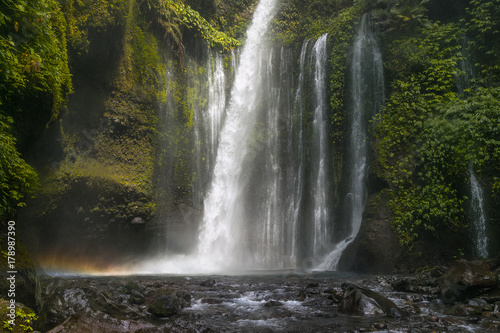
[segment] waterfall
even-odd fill
[[[215,159],[219,139],[219,135],[225,108],[226,101],[225,86],[225,74],[222,56],[218,52],[214,52],[212,56],[208,59],[209,63],[208,67],[209,69],[208,85],[209,89],[208,98],[208,107],[207,111],[209,126],[209,138],[210,136],[209,149],[208,164],[212,166]]]
[[[470,178],[471,194],[471,198],[470,202],[472,215],[472,225],[473,231],[475,250],[475,256],[483,258],[488,258],[488,238],[486,232],[486,220],[484,208],[483,197],[483,191],[473,170],[471,165],[469,168]]]
[[[304,134],[303,132],[304,124],[302,103],[306,68],[306,58],[309,42],[308,40],[303,43],[301,50],[299,64],[299,75],[297,88],[294,98],[293,107],[289,108],[288,121],[288,133],[286,154],[287,158],[286,181],[287,186],[286,190],[290,195],[285,217],[288,222],[288,235],[290,242],[290,254],[292,259],[293,267],[295,267],[299,252],[298,240],[300,216],[302,207],[302,201],[304,188],[305,168]]]
[[[222,123],[224,117],[226,105],[226,92],[225,88],[226,80],[226,73],[224,69],[223,58],[219,52],[210,49],[207,44],[207,50],[206,77],[208,84],[206,89],[201,89],[200,93],[206,100],[206,107],[194,107],[194,138],[196,166],[196,178],[194,183],[193,200],[196,205],[201,205],[205,194],[207,185],[214,166]],[[190,71],[195,72],[198,68],[196,64],[192,64],[188,60],[186,67],[191,66]]]
[[[327,131],[326,102],[326,91],[327,83],[326,78],[327,54],[327,34],[323,34],[316,42],[314,46],[315,67],[314,78],[315,109],[313,124],[313,130],[314,134],[313,143],[312,156],[314,167],[314,185],[313,189],[314,207],[314,219],[313,256],[316,257],[324,254],[324,249],[328,247],[329,233],[328,226],[329,220],[327,196],[326,158],[327,150]]]
[[[226,113],[225,121],[220,136],[212,181],[209,191],[204,201],[204,214],[199,237],[198,254],[200,265],[212,269],[223,269],[237,266],[245,256],[244,238],[242,237],[245,217],[244,212],[245,207],[242,201],[242,192],[248,179],[245,175],[245,163],[248,151],[252,126],[256,120],[256,108],[260,101],[259,88],[263,83],[262,73],[263,65],[262,60],[265,49],[265,35],[273,15],[275,7],[275,0],[261,0],[257,6],[252,23],[248,31],[248,36],[240,57],[240,63],[237,69],[231,94],[231,101]]]
[[[362,19],[354,41],[350,75],[351,106],[348,118],[350,129],[347,152],[345,160],[348,176],[347,193],[344,199],[344,207],[345,211],[343,215],[347,224],[347,233],[342,241],[337,243],[331,252],[319,266],[318,269],[335,269],[343,251],[355,238],[360,228],[367,196],[366,181],[368,166],[370,131],[369,124],[384,101],[384,82],[382,57],[374,36],[373,26],[367,14],[365,14]]]
[[[262,0],[257,7],[245,45],[237,54],[231,52],[231,60],[236,69],[229,98],[225,93],[225,88],[230,80],[221,55],[208,51],[205,70],[197,70],[196,64],[188,71],[202,73],[206,84],[198,94],[195,105],[193,141],[196,155],[196,180],[193,186],[203,211],[193,253],[174,251],[143,266],[141,271],[170,273],[223,272],[259,269],[291,269],[316,267],[318,261],[328,253],[326,260],[319,267],[328,270],[334,268],[341,252],[357,234],[366,198],[365,186],[368,160],[369,122],[383,102],[383,89],[382,63],[368,19],[363,18],[354,43],[350,77],[352,96],[348,118],[350,129],[346,150],[350,153],[345,158],[347,177],[346,205],[350,207],[347,216],[349,228],[344,234],[334,229],[333,217],[339,215],[332,210],[331,157],[329,113],[327,33],[313,41],[305,41],[300,50],[300,58],[296,61],[291,48],[268,46],[265,37],[275,6],[274,0]],[[342,241],[333,246],[334,235],[338,232]],[[169,240],[179,243],[173,229]],[[303,267],[308,259],[310,267]]]

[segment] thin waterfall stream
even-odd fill
[[[349,174],[348,191],[345,197],[344,208],[346,210],[344,214],[347,233],[342,241],[338,242],[317,268],[321,270],[335,270],[344,250],[355,238],[360,228],[367,195],[366,186],[366,180],[368,169],[370,123],[384,102],[384,82],[382,56],[377,44],[373,30],[373,25],[367,14],[365,14],[358,29],[353,48],[353,56],[351,66],[351,105],[349,118],[350,130],[348,145],[348,153],[346,159]]]
[[[483,258],[488,258],[488,239],[486,229],[486,219],[483,198],[483,190],[471,165],[469,169],[471,194],[470,207],[472,214],[471,218],[473,231],[473,240],[475,248],[475,256]]]

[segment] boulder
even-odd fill
[[[5,332],[16,333],[21,333],[31,331],[29,328],[33,328],[35,320],[35,312],[30,308],[21,303],[16,302],[11,304],[10,300],[0,300],[0,322],[3,328]],[[14,320],[14,325],[10,325],[8,321]],[[20,325],[21,323],[25,328]]]
[[[96,313],[102,313],[103,315],[119,319],[142,320],[148,316],[134,302],[133,295],[123,294],[120,288],[113,288],[112,285],[99,285],[89,284],[85,279],[77,280],[66,283],[55,288],[51,295],[46,301],[40,313],[37,325],[39,329],[45,332],[59,325],[70,318],[74,321],[84,321],[92,317]],[[52,289],[49,283],[48,290]]]
[[[140,217],[136,217],[132,219],[130,223],[133,225],[143,225],[147,223]]]
[[[210,279],[205,280],[200,283],[200,286],[207,287],[211,287],[215,286],[216,282],[216,280],[212,278]]]
[[[16,242],[15,269],[16,272],[15,277],[15,298],[17,302],[24,304],[28,307],[37,311],[41,308],[42,302],[42,289],[36,269],[29,255],[27,250],[20,241]],[[0,295],[6,297],[9,293],[10,287],[10,283],[7,279],[12,276],[8,272],[14,270],[8,267],[8,263],[6,259],[2,257],[0,261]],[[3,234],[0,234],[0,250],[3,252],[7,252],[7,235]]]
[[[472,261],[460,260],[452,265],[449,269],[439,280],[439,286],[441,293],[441,300],[446,304],[450,304],[456,301],[460,301],[477,296],[484,292],[497,286],[497,281],[490,268],[489,264],[485,261]]]
[[[79,288],[70,288],[59,287],[55,291],[46,301],[39,315],[39,323],[41,331],[46,331],[60,324],[70,317],[83,310],[89,306],[89,299],[83,289]]]
[[[387,207],[389,196],[388,192],[384,191],[379,194],[369,196],[360,229],[355,239],[343,252],[338,264],[339,271],[347,271],[360,273],[379,274],[388,274],[393,273],[402,250],[400,243],[391,225],[392,213]]]
[[[386,315],[392,317],[398,318],[402,316],[400,310],[395,303],[383,296],[373,291],[353,285],[346,285],[344,291],[343,299],[339,305],[339,311],[344,313],[357,315],[370,316]]]
[[[94,311],[87,307],[86,309],[73,315],[68,318],[61,324],[46,333],[72,333],[76,332],[81,333],[115,333],[138,332],[142,332],[145,330],[152,329],[148,332],[162,332],[159,330],[155,330],[155,326],[149,323],[145,323],[133,320],[125,319],[120,319],[112,317],[105,313],[98,311]]]
[[[150,304],[148,308],[149,312],[157,317],[163,318],[164,317],[169,317],[179,312],[183,304],[183,300],[175,296],[171,295],[157,295]]]

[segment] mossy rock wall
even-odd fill
[[[92,18],[95,10],[107,10],[99,25],[90,20],[77,26],[81,33],[79,43],[70,43],[70,56],[75,92],[70,96],[67,113],[48,130],[46,134],[33,149],[31,160],[41,172],[42,186],[40,193],[21,214],[21,219],[32,222],[25,234],[29,243],[35,248],[42,260],[55,262],[55,258],[97,258],[95,264],[108,263],[110,259],[135,255],[139,256],[146,251],[148,244],[146,227],[152,221],[155,208],[156,197],[153,179],[155,164],[156,123],[163,90],[165,72],[162,40],[157,38],[140,15],[135,1],[112,2],[93,8],[98,1],[91,2],[90,8],[77,8],[72,17],[81,18],[86,9]]]

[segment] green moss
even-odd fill
[[[25,332],[32,332],[34,323],[38,318],[33,310],[19,303],[16,303],[14,326],[10,323],[11,318],[7,316],[10,312],[9,306],[11,302],[0,299],[0,314],[1,324],[4,332],[20,333]]]

